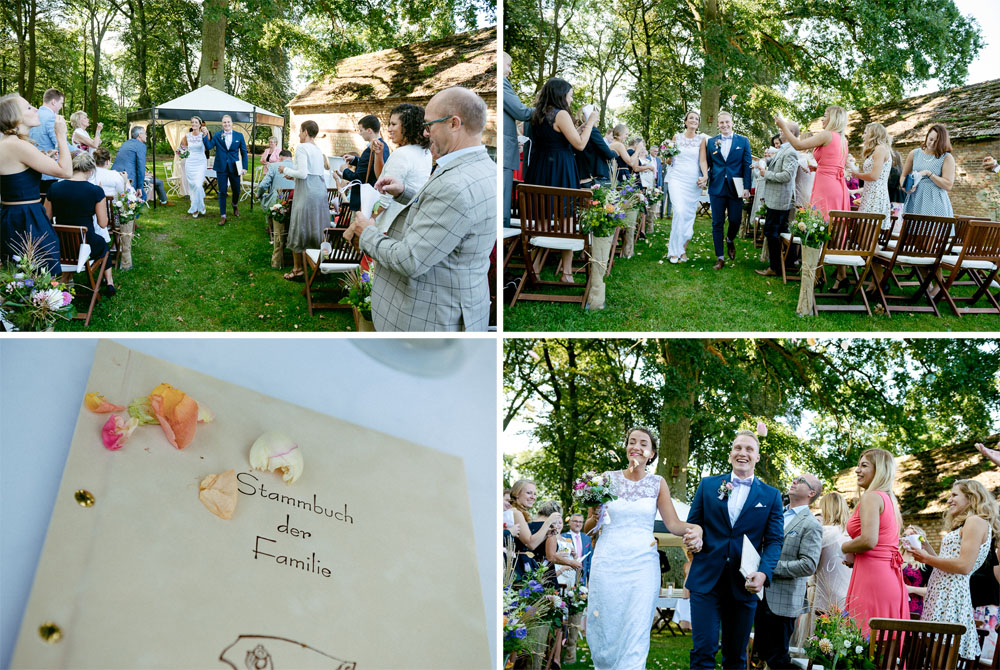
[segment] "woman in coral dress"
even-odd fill
[[[859,626],[864,636],[869,635],[869,622],[871,618],[909,619],[906,591],[902,574],[902,559],[899,549],[899,540],[902,522],[892,487],[895,473],[895,464],[891,453],[881,449],[869,449],[862,454],[856,471],[859,489],[865,489],[858,506],[846,525],[846,530],[852,538],[841,546],[846,561],[851,562],[853,554],[853,569],[846,599],[846,610]]]
[[[775,121],[782,129],[794,148],[799,151],[813,149],[813,155],[818,165],[815,175],[810,204],[818,209],[826,219],[830,211],[850,211],[850,199],[845,178],[845,168],[849,154],[847,141],[843,136],[847,121],[847,112],[840,106],[828,106],[822,120],[823,129],[804,140],[794,136],[788,129],[786,120],[778,116]]]

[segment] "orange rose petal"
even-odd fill
[[[234,469],[231,469],[217,475],[213,474],[206,477],[200,484],[199,500],[214,514],[224,519],[230,519],[234,512],[237,499],[237,482]]]
[[[124,406],[116,405],[107,401],[103,395],[95,392],[85,394],[85,406],[91,411],[97,413],[109,413],[122,411],[126,409]]]
[[[150,403],[154,414],[157,418],[169,442],[178,449],[182,449],[189,445],[194,436],[198,419],[198,403],[183,392],[167,384],[160,384],[150,395]]]

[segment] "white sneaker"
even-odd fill
[[[677,264],[679,261],[677,257],[670,257],[668,261],[672,264]]]

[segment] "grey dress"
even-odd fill
[[[309,249],[317,249],[321,245],[323,228],[330,226],[330,214],[326,183],[322,171],[322,152],[313,144],[307,143],[298,145],[296,152],[306,152],[305,160],[296,160],[296,170],[309,170],[305,178],[295,174],[294,190],[286,246],[296,254]]]
[[[953,217],[953,210],[948,192],[941,188],[930,179],[925,177],[917,183],[915,191],[907,194],[903,209],[904,213],[912,213],[936,216]],[[924,152],[919,148],[914,151],[912,173],[928,170],[933,174],[940,177],[942,173],[943,164],[947,153],[939,157]]]

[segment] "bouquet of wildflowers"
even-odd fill
[[[835,606],[832,611],[817,618],[814,633],[806,642],[806,655],[817,664],[833,669],[864,670],[871,669],[875,667],[869,655],[869,641],[863,636],[856,622],[846,612]]]
[[[610,476],[594,471],[588,471],[580,478],[575,481],[573,487],[573,497],[583,506],[588,507],[599,506],[618,498],[611,491]]]
[[[680,149],[678,148],[673,140],[667,140],[660,145],[661,156],[665,158],[671,158],[681,153]]]
[[[126,224],[132,221],[136,218],[140,202],[139,196],[135,191],[130,189],[116,196],[112,203],[118,214],[120,224]]]
[[[176,155],[183,160],[189,157],[190,153],[187,147],[181,147],[176,151]]]
[[[577,583],[577,584],[567,587],[564,592],[564,598],[568,606],[568,614],[571,616],[585,611],[587,606],[588,590],[586,586]]]
[[[596,237],[605,237],[611,235],[625,217],[625,212],[620,206],[618,200],[618,193],[612,188],[608,186],[598,186],[593,191],[587,206],[580,214],[580,224],[582,232],[592,234]]]
[[[618,193],[619,202],[622,210],[638,209],[645,204],[645,197],[639,184],[636,175],[632,176],[620,183],[620,187]]]
[[[24,331],[43,331],[53,327],[57,319],[70,320],[76,315],[71,288],[52,277],[47,269],[40,240],[29,235],[16,253],[21,260],[4,264],[0,269],[0,316],[5,326]]]
[[[360,267],[346,275],[341,284],[347,291],[347,295],[340,299],[338,303],[353,306],[366,320],[371,320],[372,271],[375,265],[374,261],[366,255],[362,255]]]
[[[816,206],[809,208],[798,208],[795,219],[792,225],[792,234],[801,237],[803,246],[818,248],[830,240],[829,228],[827,222]]]
[[[529,637],[529,630],[542,626],[548,627],[552,604],[547,597],[547,590],[541,582],[545,569],[541,567],[521,580],[517,580],[513,560],[508,560],[504,575],[503,602],[503,648],[504,656],[512,661],[517,654],[531,652]],[[513,541],[508,543],[508,552],[513,554]]]
[[[645,191],[645,196],[648,202],[648,207],[653,207],[659,203],[664,198],[664,191],[660,188],[655,186]]]

